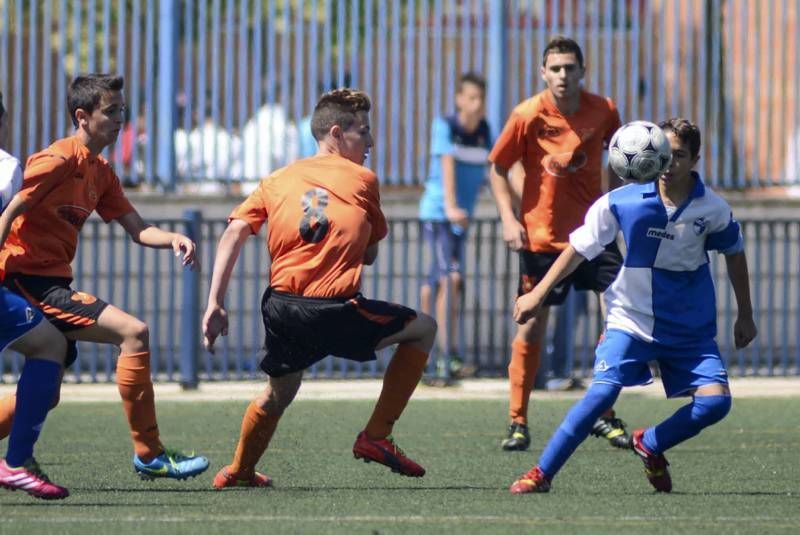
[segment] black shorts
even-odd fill
[[[41,310],[45,317],[61,332],[70,332],[94,325],[101,313],[109,304],[90,294],[74,290],[70,286],[72,279],[61,277],[38,276],[15,273],[8,273],[5,278],[3,285],[12,291],[20,295]],[[68,352],[65,363],[68,368],[77,358],[76,341],[68,340]]]
[[[563,280],[553,289],[545,300],[544,305],[559,305],[564,302],[571,286],[578,290],[590,290],[598,292],[604,292],[615,279],[621,267],[623,260],[616,243],[608,244],[602,253],[592,260],[582,262],[572,274]],[[522,295],[531,291],[536,284],[541,280],[560,254],[558,253],[537,253],[524,250],[520,252],[520,279],[518,289],[518,295]]]
[[[266,332],[261,367],[268,375],[276,377],[303,370],[330,355],[360,362],[375,360],[375,348],[380,340],[397,333],[416,317],[416,312],[410,308],[382,301],[365,299],[360,293],[351,298],[308,298],[277,292],[268,287],[262,298],[262,315]]]

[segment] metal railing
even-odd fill
[[[22,159],[68,133],[70,124],[65,108],[66,85],[78,72],[112,71],[125,75],[130,121],[111,154],[119,175],[132,184],[143,182],[169,189],[182,182],[255,180],[300,154],[308,128],[302,119],[310,113],[320,90],[348,83],[367,91],[375,102],[372,118],[377,147],[369,164],[385,184],[419,184],[427,173],[429,132],[432,117],[454,111],[454,82],[461,71],[474,70],[488,77],[488,110],[491,126],[496,133],[513,105],[544,87],[538,74],[543,48],[551,35],[572,35],[584,48],[587,66],[586,89],[614,98],[624,121],[685,116],[699,123],[704,137],[701,171],[711,184],[727,188],[796,184],[800,177],[800,0],[668,0],[406,0],[390,2],[373,0],[0,0],[0,83],[12,120],[11,151]]]
[[[259,302],[267,283],[270,264],[262,236],[247,241],[235,268],[226,301],[230,317],[230,335],[219,340],[216,356],[203,351],[200,341],[200,321],[206,302],[216,244],[227,223],[221,220],[205,220],[194,210],[185,219],[157,221],[158,226],[190,233],[198,241],[203,267],[201,272],[182,270],[169,252],[136,247],[118,225],[106,225],[95,219],[87,221],[74,265],[76,288],[94,294],[139,317],[149,325],[153,374],[161,381],[178,381],[189,387],[200,381],[252,379],[264,377],[258,366],[258,353],[264,337]],[[717,339],[732,376],[799,375],[800,371],[800,275],[795,267],[800,264],[800,221],[742,221],[750,268],[754,310],[760,334],[751,347],[737,352],[732,345],[735,304],[722,259],[712,256],[712,271],[716,280],[719,330]],[[479,376],[501,376],[506,373],[510,342],[515,330],[511,315],[517,284],[517,258],[505,246],[499,221],[481,218],[470,227],[466,252],[464,304],[459,338],[453,345],[467,364],[474,366]],[[362,290],[367,297],[403,303],[419,309],[419,285],[427,273],[429,252],[422,242],[418,220],[403,219],[390,221],[390,232],[374,265],[364,270]],[[589,298],[585,314],[578,314],[579,306],[568,312],[566,349],[577,377],[591,377],[595,346],[601,327],[597,299]],[[111,346],[79,343],[80,357],[65,377],[70,381],[113,382],[115,351]],[[376,362],[360,364],[330,357],[311,368],[309,378],[380,377],[390,357],[390,350],[384,350]],[[17,376],[22,362],[18,356],[8,355],[0,372]],[[438,373],[433,362],[428,373]]]

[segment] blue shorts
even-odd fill
[[[611,329],[606,332],[604,338],[597,347],[594,371],[594,382],[625,386],[643,385],[652,382],[652,375],[648,363],[654,361],[659,365],[663,384],[667,397],[687,395],[689,391],[707,384],[728,384],[727,373],[716,343],[713,339],[692,345],[677,347],[645,342],[623,331]]]
[[[440,279],[451,273],[458,273],[463,275],[463,259],[464,255],[466,231],[454,232],[453,226],[450,222],[428,221],[422,221],[423,238],[431,250],[431,263],[427,279],[427,284],[433,287],[438,286]]]
[[[21,297],[3,287],[0,287],[0,352],[2,350],[34,328],[43,320],[43,316],[36,308]]]

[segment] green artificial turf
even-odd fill
[[[120,404],[64,403],[50,415],[37,448],[37,459],[53,480],[68,487],[73,495],[61,502],[41,502],[21,492],[0,491],[0,531],[4,533],[110,533],[114,535],[165,533],[499,533],[557,532],[562,533],[752,533],[800,531],[800,398],[736,400],[729,417],[700,435],[668,452],[674,487],[671,495],[655,494],[644,477],[642,463],[631,452],[615,450],[602,439],[588,438],[554,481],[550,494],[511,496],[507,488],[516,477],[529,469],[570,405],[569,401],[534,401],[532,409],[532,451],[505,453],[498,447],[506,427],[506,403],[499,401],[412,401],[394,433],[398,444],[429,471],[423,479],[403,478],[378,465],[354,460],[350,448],[368,417],[373,403],[357,401],[298,401],[286,412],[271,446],[258,468],[274,478],[274,489],[233,489],[220,492],[210,488],[214,473],[231,459],[246,403],[158,403],[161,437],[168,446],[198,451],[212,459],[210,471],[189,481],[140,481],[131,468],[131,448]],[[617,405],[618,414],[633,428],[665,418],[683,402],[626,396]]]

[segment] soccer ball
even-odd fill
[[[655,124],[645,121],[636,121],[625,124],[614,133],[609,146],[609,163],[613,171],[624,180],[639,183],[645,183],[655,180],[668,169],[671,161],[671,147],[663,131]]]

